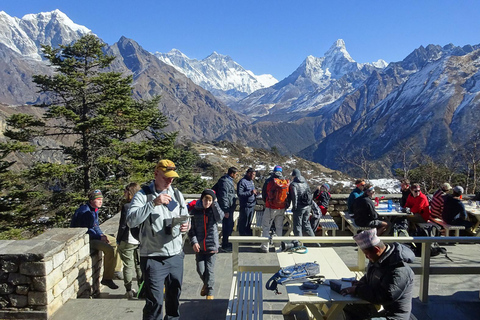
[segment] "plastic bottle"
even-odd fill
[[[379,198],[377,197],[375,197],[375,206],[378,206],[379,204]]]
[[[390,199],[388,200],[387,211],[390,212],[391,212],[393,208],[393,203],[392,199]]]

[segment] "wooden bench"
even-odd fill
[[[358,233],[358,231],[367,230],[372,229],[368,227],[363,227],[357,226],[353,219],[350,216],[348,212],[339,211],[340,215],[342,218],[342,231],[345,230],[345,222],[347,222],[347,226],[354,236],[355,235]]]
[[[226,319],[237,319],[256,320],[263,319],[263,297],[262,272],[234,272],[226,316]]]
[[[456,237],[459,237],[460,233],[460,230],[465,230],[465,226],[458,226],[450,225],[444,221],[440,219],[436,218],[433,218],[431,221],[437,224],[442,227],[445,231],[445,236],[449,236],[450,235],[450,231],[454,231]]]
[[[319,225],[321,226],[321,230],[322,236],[324,236],[328,235],[327,231],[331,230],[332,232],[332,236],[336,236],[336,230],[339,230],[338,226],[331,215],[327,214],[328,215],[321,215]]]

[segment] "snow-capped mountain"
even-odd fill
[[[22,18],[12,17],[3,11],[0,11],[0,43],[2,43],[15,52],[27,57],[37,60],[42,60],[41,49],[41,44],[50,45],[56,47],[61,44],[68,44],[86,34],[91,33],[91,30],[83,26],[76,24],[63,13],[57,9],[51,12],[44,12],[36,14],[27,14]]]
[[[269,115],[282,114],[301,111],[310,111],[318,109],[353,91],[376,69],[380,70],[386,67],[387,63],[382,60],[372,63],[358,63],[353,60],[347,51],[343,40],[339,38],[322,57],[308,56],[298,68],[289,76],[272,87],[257,91],[232,106],[232,108],[243,113],[251,115],[256,118]]]
[[[173,49],[167,53],[156,52],[155,56],[165,63],[172,66],[184,74],[195,83],[208,90],[227,104],[245,97],[255,91],[273,85],[278,82],[271,74],[256,75],[251,71],[245,69],[231,58],[231,57],[214,52],[203,60],[191,59],[177,49]]]

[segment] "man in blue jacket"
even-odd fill
[[[238,224],[239,236],[252,236],[251,222],[252,222],[254,212],[254,208],[256,204],[256,199],[257,191],[254,185],[254,180],[256,173],[253,168],[249,168],[246,172],[245,176],[238,182],[237,187],[237,191],[239,199],[240,205]]]
[[[85,204],[81,205],[76,211],[71,221],[70,227],[79,228],[81,227],[88,228],[87,233],[89,234],[90,242],[90,248],[93,250],[97,250],[102,251],[104,255],[103,259],[104,267],[104,271],[101,284],[105,285],[112,289],[118,289],[118,287],[113,281],[116,264],[116,239],[110,235],[105,235],[99,227],[98,212],[103,203],[103,196],[101,190],[94,190],[89,193],[89,201]]]
[[[234,184],[234,180],[237,176],[238,169],[234,167],[230,167],[227,173],[219,179],[215,187],[216,197],[218,201],[218,204],[224,213],[225,215],[222,221],[222,239],[221,250],[224,252],[231,252],[231,244],[229,244],[228,239],[231,234],[233,229],[234,223],[233,217],[236,206],[236,202],[237,198]]]
[[[355,182],[356,188],[351,192],[347,201],[347,205],[349,214],[353,218],[354,213],[353,206],[354,203],[357,198],[363,195],[363,191],[365,184],[365,180],[363,179],[357,179]]]

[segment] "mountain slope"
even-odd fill
[[[156,52],[155,56],[166,64],[170,65],[190,78],[193,82],[210,91],[222,101],[228,104],[245,97],[255,91],[262,88],[268,87],[278,82],[274,77],[268,74],[258,76],[249,70],[245,69],[228,56],[219,54],[214,52],[203,60],[190,59],[176,48],[167,53]]]
[[[375,66],[383,67],[387,65],[383,60],[373,64],[361,64],[354,61],[347,52],[344,41],[339,38],[326,53],[324,57],[318,58],[309,55],[303,62],[292,74],[275,85],[255,92],[246,98],[231,106],[233,109],[261,120],[270,121],[269,116],[281,113],[289,113],[316,110],[355,90],[375,69],[381,70]]]

